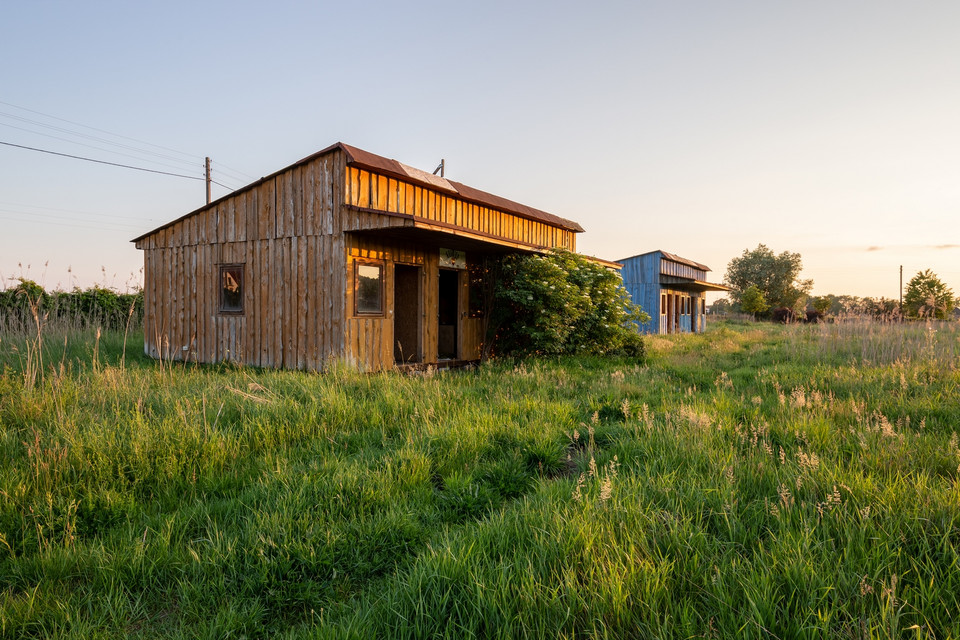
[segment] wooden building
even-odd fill
[[[367,370],[382,370],[401,363],[452,363],[477,359],[481,353],[484,325],[477,292],[483,258],[495,253],[576,248],[576,234],[584,230],[576,223],[341,143],[336,144],[133,240],[144,253],[145,352],[152,357],[212,363],[227,360],[257,366],[320,370],[332,361],[347,361]]]
[[[625,287],[635,303],[640,305],[651,317],[650,321],[640,327],[642,332],[653,333],[702,332],[706,325],[706,291],[729,291],[727,286],[707,282],[706,273],[711,269],[704,265],[663,251],[657,250],[620,260],[623,265],[621,272]]]

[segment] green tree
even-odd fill
[[[730,297],[743,308],[742,303],[743,295],[750,286],[756,286],[763,294],[768,307],[778,308],[783,307],[794,309],[812,288],[814,281],[798,279],[802,268],[802,260],[800,254],[785,251],[778,255],[761,243],[755,250],[744,250],[742,255],[730,261],[725,277],[726,284],[731,287]]]
[[[770,306],[767,302],[764,294],[757,285],[750,285],[742,294],[740,302],[741,309],[745,312],[753,315],[755,320],[760,313],[765,312]]]
[[[730,313],[732,306],[729,300],[725,298],[720,298],[713,303],[710,307],[710,314],[722,315]]]
[[[931,271],[928,269],[917,273],[908,283],[904,297],[904,312],[907,317],[934,317],[940,319],[950,318],[955,302],[953,291]]]
[[[813,310],[821,314],[826,314],[831,309],[833,302],[829,296],[816,296],[811,299],[810,303]]]
[[[496,280],[488,336],[497,354],[513,356],[571,354],[594,354],[617,353],[642,357],[643,345],[637,324],[649,321],[649,316],[633,303],[618,273],[569,251],[558,250],[542,255],[516,254],[504,256]]]

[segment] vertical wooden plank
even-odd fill
[[[259,312],[261,304],[260,293],[260,283],[262,279],[261,260],[262,262],[261,245],[260,240],[250,240],[248,245],[251,258],[249,272],[250,305],[246,313],[247,321],[247,341],[248,363],[253,366],[260,366],[261,349],[260,334],[260,317]]]
[[[156,304],[155,296],[153,287],[156,279],[156,271],[154,265],[154,251],[151,249],[144,249],[143,285],[144,299],[144,318],[143,322],[144,330],[144,353],[152,357],[152,348],[153,340],[152,336],[154,329],[154,316]]]
[[[342,154],[337,153],[324,157],[323,191],[322,189],[324,216],[324,234],[329,235],[334,233],[335,216],[338,212],[340,204],[334,201],[336,188],[340,183],[340,176],[337,170],[336,159]]]
[[[293,226],[289,227],[291,235],[298,236],[304,236],[303,194],[304,172],[302,166],[297,166],[290,172],[291,176],[291,198],[289,204],[291,208],[291,220]]]
[[[301,298],[301,318],[304,325],[302,329],[303,333],[302,339],[304,351],[304,368],[311,370],[316,370],[316,315],[315,311],[316,303],[316,256],[317,236],[309,236],[305,239],[305,244],[303,268],[304,292]]]
[[[168,267],[165,260],[164,249],[158,248],[154,250],[154,264],[156,276],[154,300],[156,300],[154,320],[154,333],[153,337],[156,349],[156,357],[160,359],[163,355],[162,348],[162,335],[165,330],[164,322],[165,306],[164,292],[167,279],[169,278]]]
[[[307,246],[306,238],[300,237],[298,243],[296,272],[295,276],[297,284],[297,296],[296,300],[297,308],[296,315],[298,322],[296,334],[297,338],[296,353],[297,370],[303,370],[306,365],[306,358],[308,347],[307,335],[309,331],[307,297],[309,284],[307,265]]]
[[[370,207],[370,175],[367,171],[357,171],[356,193],[352,194],[355,201],[356,206],[363,207]]]
[[[257,187],[257,213],[258,237],[262,239],[267,239],[275,237],[275,180],[270,180]]]
[[[219,277],[219,245],[205,245],[205,269],[207,277],[207,289],[211,294],[205,297],[207,301],[205,308],[206,335],[208,354],[208,362],[216,362],[220,360],[219,343],[219,290],[221,283]]]
[[[414,215],[415,209],[415,201],[416,191],[412,184],[405,183],[401,183],[403,196],[401,212],[410,215]]]
[[[331,233],[330,203],[328,201],[328,196],[332,189],[331,177],[329,170],[330,156],[327,155],[318,160],[318,174],[317,178],[315,212],[317,229],[316,230],[317,234],[327,234]]]
[[[375,208],[379,210],[386,210],[389,206],[390,195],[389,180],[386,176],[378,175],[376,185],[376,204]]]
[[[234,237],[236,242],[246,242],[247,238],[247,206],[248,192],[240,192],[232,198],[235,202],[233,219],[234,217]]]
[[[296,364],[295,346],[296,342],[296,307],[294,303],[296,292],[294,265],[296,261],[296,249],[293,238],[285,238],[284,242],[283,283],[284,296],[283,305],[284,315],[283,328],[284,368],[294,368]]]
[[[245,193],[244,204],[244,218],[243,222],[244,232],[244,240],[251,242],[256,241],[259,237],[259,227],[257,219],[258,210],[257,195],[257,190],[249,190]]]
[[[314,160],[302,167],[301,198],[303,205],[302,213],[303,219],[303,235],[311,236],[316,234],[315,207],[316,196],[317,160]]]
[[[387,179],[386,198],[387,199],[386,206],[386,210],[389,212],[397,212],[399,209],[399,184],[397,180],[393,179]]]
[[[237,203],[236,198],[229,198],[220,205],[220,208],[223,213],[225,220],[225,225],[224,225],[226,236],[224,239],[227,242],[235,242],[237,238],[236,227],[236,207]]]
[[[326,248],[330,241],[330,236],[324,236],[318,239],[317,248],[317,266],[315,292],[317,297],[315,309],[317,337],[317,365],[319,369],[324,369],[329,353],[329,334],[328,329],[330,321],[329,298],[332,293],[328,284],[328,275],[331,270],[331,266],[328,262]]]
[[[299,211],[298,200],[295,185],[295,176],[296,168],[292,171],[287,171],[281,174],[283,186],[283,199],[281,208],[278,212],[281,216],[284,236],[289,237],[294,235],[296,231],[295,226],[295,218]]]
[[[275,297],[274,306],[274,366],[281,369],[284,365],[283,350],[283,340],[284,336],[283,325],[285,318],[284,302],[286,295],[284,288],[284,261],[285,239],[277,238],[275,242],[273,292]]]
[[[334,155],[337,167],[343,170],[343,175],[337,174],[338,180],[343,180],[343,187],[341,192],[344,199],[342,203],[356,205],[359,201],[359,197],[357,193],[358,175],[359,170],[354,168],[344,166],[338,161],[342,156],[341,152],[337,151]]]
[[[187,357],[192,361],[198,358],[198,353],[196,347],[198,300],[198,262],[197,258],[198,248],[195,244],[186,247],[188,266],[188,278],[186,284],[186,298],[188,302],[186,321],[188,329],[185,343],[188,347]]]
[[[172,340],[175,359],[182,359],[184,353],[182,348],[186,343],[185,313],[184,309],[186,302],[184,295],[185,283],[187,279],[185,253],[183,245],[179,245],[173,248],[177,269],[177,277],[173,283],[174,304],[172,310],[174,318],[174,328]]]
[[[272,240],[261,240],[259,245],[261,278],[259,284],[259,299],[257,313],[259,327],[260,367],[273,367],[273,361],[271,354],[273,332],[271,319],[274,308],[274,301],[272,287],[273,277]]]
[[[218,291],[212,286],[208,286],[206,279],[206,265],[205,258],[209,245],[200,243],[197,248],[196,256],[197,262],[197,297],[196,320],[196,345],[197,359],[202,362],[209,362],[209,358],[205,348],[206,344],[205,336],[206,322],[205,312],[210,300]]]

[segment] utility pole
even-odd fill
[[[205,172],[206,194],[206,203],[209,204],[211,203],[211,160],[208,156],[205,159]]]
[[[903,265],[900,265],[900,290],[899,311],[902,318],[903,315]]]

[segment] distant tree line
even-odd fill
[[[143,321],[143,294],[140,290],[128,293],[122,293],[106,288],[95,286],[85,289],[75,288],[70,291],[46,291],[39,283],[19,277],[15,286],[0,290],[0,330],[21,331],[35,327],[37,321],[50,325],[64,326],[72,328],[85,328],[100,327],[104,329],[124,329],[128,322],[135,327]]]
[[[736,312],[780,322],[803,321],[819,321],[828,316],[859,315],[888,320],[906,318],[926,318],[949,319],[960,314],[956,308],[959,301],[950,288],[930,270],[918,272],[907,284],[902,307],[898,300],[883,297],[877,298],[840,295],[809,296],[814,281],[800,278],[802,261],[799,253],[784,252],[777,254],[761,243],[755,250],[744,250],[742,255],[729,262],[724,282],[731,288],[729,299],[718,300],[711,307],[711,312],[717,314]]]

